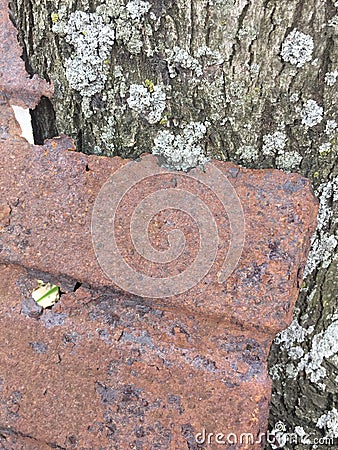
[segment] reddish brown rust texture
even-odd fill
[[[215,316],[250,326],[266,327],[274,332],[286,326],[290,319],[293,305],[298,293],[299,278],[297,274],[302,273],[309,240],[315,224],[316,206],[308,181],[296,174],[288,174],[274,170],[249,170],[236,168],[232,164],[217,162],[218,166],[235,188],[242,203],[245,219],[245,243],[241,259],[235,271],[223,284],[219,284],[216,277],[222,261],[217,260],[207,276],[189,292],[167,299],[153,301],[160,307],[184,309],[209,316]],[[126,162],[119,158],[98,158],[67,150],[71,145],[68,139],[62,137],[43,146],[30,146],[24,139],[6,140],[3,146],[2,178],[5,182],[2,205],[11,207],[10,225],[3,237],[2,261],[31,268],[51,274],[56,278],[66,276],[96,288],[109,287],[119,290],[104,274],[95,257],[91,237],[91,220],[93,204],[103,183],[107,180],[108,176]],[[229,238],[226,213],[222,211],[217,220],[224,252]],[[122,226],[116,236],[122,246],[133,245],[128,240],[129,232]],[[134,189],[134,197],[147,194],[147,185]],[[178,172],[175,176],[178,181],[181,177]],[[153,156],[155,166],[158,160]],[[218,203],[214,212],[216,217]]]
[[[75,152],[72,141],[64,136],[46,142],[44,146],[31,146],[22,138],[9,103],[34,105],[49,86],[33,78],[27,83],[13,29],[4,13],[1,18],[3,39],[1,44],[8,57],[1,53],[0,139],[1,151],[0,184],[0,313],[3,320],[0,329],[0,447],[9,450],[62,448],[69,449],[198,449],[194,436],[205,428],[208,433],[251,433],[255,436],[266,431],[270,385],[266,364],[270,344],[276,332],[288,325],[297,296],[311,236],[315,228],[317,206],[308,181],[298,175],[274,170],[245,170],[228,163],[214,162],[234,187],[242,203],[246,225],[244,249],[239,263],[229,278],[221,285],[216,276],[228,247],[229,225],[225,212],[213,194],[201,192],[204,201],[209,202],[220,233],[219,255],[207,276],[187,293],[161,299],[140,298],[124,292],[105,276],[97,262],[93,251],[90,226],[94,201],[107,178],[128,162],[121,159],[88,156]],[[38,277],[59,284],[64,292],[59,303],[50,310],[42,311],[30,297]],[[162,174],[156,183],[142,184],[121,208],[122,218],[128,218],[133,199],[172,183],[172,177]],[[153,244],[161,248],[165,245],[166,217],[159,216],[149,229]],[[117,240],[127,259],[131,257],[131,241],[122,225],[117,233]],[[193,224],[183,223],[190,249],[186,255],[187,261],[196,254]],[[205,448],[260,449],[262,444],[217,445],[213,443]],[[182,174],[172,172],[177,186],[183,188]],[[140,263],[140,270],[151,270]],[[8,6],[2,1],[2,12]]]
[[[255,434],[266,426],[270,385],[266,372],[265,361],[270,339],[257,331],[254,336],[216,319],[207,321],[203,316],[164,311],[148,306],[129,297],[105,292],[92,292],[82,287],[75,292],[64,295],[58,307],[35,320],[21,314],[23,298],[27,298],[35,283],[23,269],[7,266],[1,270],[1,314],[6,320],[0,331],[2,346],[1,361],[3,381],[1,411],[1,427],[14,430],[6,439],[19,443],[21,438],[16,432],[31,437],[32,447],[54,442],[64,448],[73,448],[70,444],[72,440],[78,444],[75,448],[111,449],[144,448],[179,449],[194,448],[194,435],[205,428],[210,432],[251,432]],[[21,448],[7,446],[5,438],[1,443],[6,448]]]
[[[48,84],[46,81],[41,79],[36,75],[31,79],[25,70],[24,62],[20,57],[22,54],[22,50],[19,45],[17,37],[17,33],[10,20],[8,6],[8,1],[4,0],[0,0],[0,88],[0,92],[5,93],[7,98],[11,101],[12,104],[24,107],[34,108],[39,101],[42,95],[49,97],[53,94],[53,85]]]

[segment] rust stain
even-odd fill
[[[3,205],[0,205],[0,231],[4,231],[4,228],[9,226],[10,224],[10,219],[11,209],[9,205],[7,204]]]
[[[42,96],[50,97],[53,93],[53,85],[48,83],[35,75],[31,79],[25,70],[24,62],[21,58],[22,50],[19,45],[17,37],[17,31],[12,24],[10,20],[8,6],[8,1],[4,0],[0,0],[0,8],[1,12],[0,19],[0,92],[4,93],[6,97],[11,103],[19,106],[33,109],[37,104]]]

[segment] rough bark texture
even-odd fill
[[[168,165],[183,169],[203,162],[205,156],[228,160],[250,167],[275,167],[299,172],[312,180],[321,203],[318,229],[314,237],[305,280],[291,327],[279,335],[271,351],[271,375],[274,381],[271,408],[271,429],[293,433],[297,443],[286,443],[283,447],[297,450],[316,448],[316,440],[325,436],[338,438],[337,384],[338,376],[337,248],[338,186],[337,150],[338,2],[313,0],[249,0],[129,1],[69,0],[62,2],[18,0],[10,2],[11,15],[17,26],[28,70],[55,82],[55,94],[50,103],[44,99],[33,114],[35,138],[38,143],[57,132],[70,134],[76,141],[78,149],[88,153],[134,157],[147,150],[164,155]]]

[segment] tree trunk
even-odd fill
[[[164,155],[169,166],[185,170],[212,157],[255,168],[277,168],[298,172],[310,178],[320,199],[319,221],[293,323],[290,328],[278,336],[271,350],[270,371],[273,381],[270,429],[281,420],[287,432],[297,433],[297,444],[285,444],[284,448],[301,449],[315,448],[315,440],[324,436],[338,437],[337,385],[338,375],[337,252],[338,182],[337,153],[338,3],[333,0],[204,0],[176,1],[72,0],[52,2],[45,0],[12,0],[9,11],[18,29],[27,69],[31,74],[36,73],[55,83],[55,94],[51,101],[44,99],[32,113],[35,138],[37,144],[57,133],[66,133],[75,139],[78,149],[87,153],[135,157],[146,151]]]

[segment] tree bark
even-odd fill
[[[285,444],[284,449],[315,449],[315,439],[331,436],[338,438],[337,384],[338,376],[337,252],[338,184],[337,151],[338,2],[331,0],[176,0],[125,1],[73,0],[54,2],[46,0],[12,0],[10,4],[10,13],[17,27],[27,69],[31,74],[36,73],[55,83],[55,94],[51,101],[45,98],[32,114],[36,143],[57,133],[66,133],[75,139],[78,149],[87,153],[133,157],[152,151],[165,157],[168,165],[182,170],[202,162],[208,157],[231,161],[252,168],[278,168],[301,173],[311,179],[321,204],[317,231],[313,241],[305,278],[291,327],[277,337],[270,354],[270,371],[273,381],[270,428],[281,420],[287,432],[297,433],[297,444]]]

